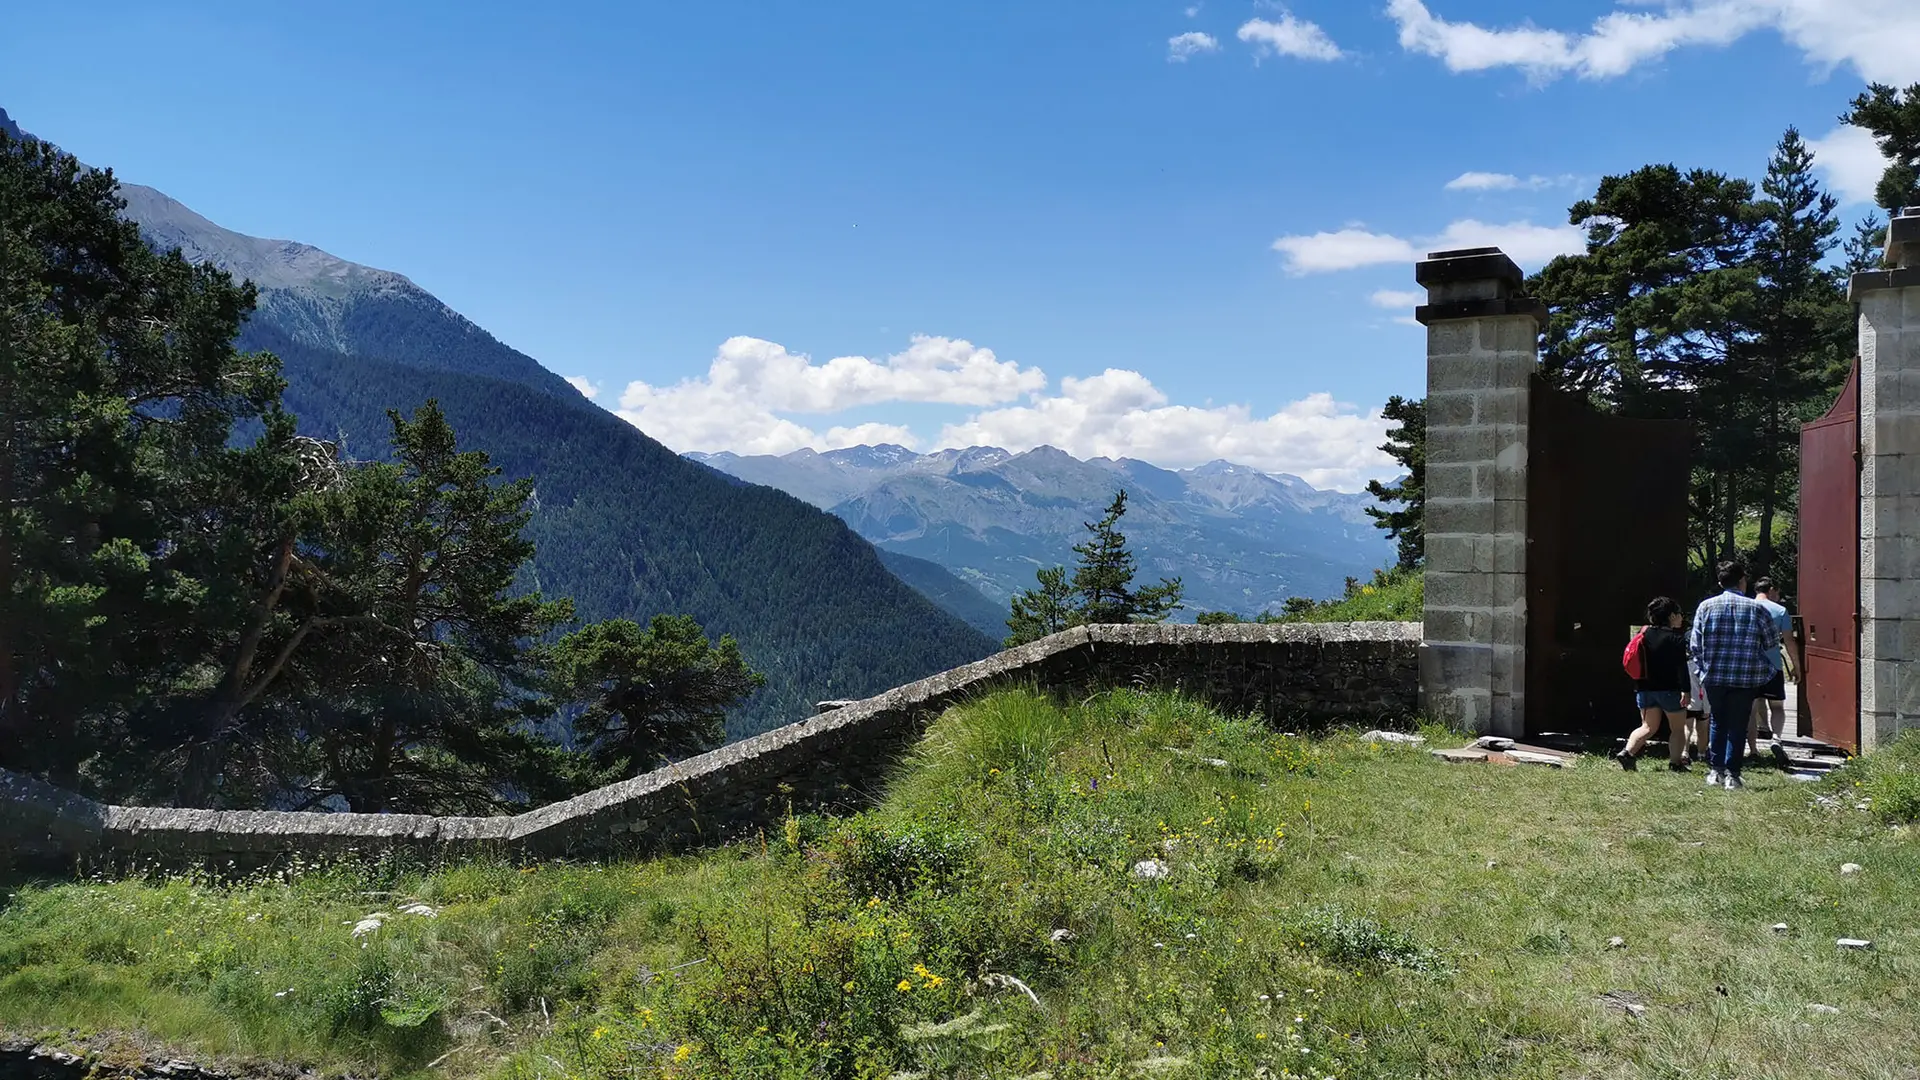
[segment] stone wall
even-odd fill
[[[1920,726],[1920,206],[1906,209],[1889,223],[1887,269],[1854,275],[1849,292],[1859,308],[1860,422],[1859,673],[1859,737],[1862,751],[1884,746],[1901,731]]]
[[[400,850],[435,858],[493,853],[518,858],[591,857],[685,848],[747,835],[789,811],[845,811],[877,797],[893,764],[916,742],[926,724],[945,707],[1004,685],[1027,685],[1069,696],[1121,685],[1177,689],[1237,712],[1254,712],[1288,725],[1381,724],[1410,719],[1417,712],[1420,624],[1365,623],[1206,626],[1175,625],[1099,626],[1070,630],[586,794],[515,816],[488,818],[202,810],[106,806],[0,769],[0,858],[61,867],[92,860],[253,865],[285,859]]]
[[[1416,266],[1416,281],[1428,289],[1428,303],[1416,309],[1416,318],[1427,327],[1425,526],[1426,571],[1424,620],[1427,706],[1432,716],[1466,729],[1518,738],[1524,731],[1529,432],[1531,378],[1537,366],[1537,339],[1545,308],[1522,294],[1524,278],[1518,266],[1495,247],[1436,252]]]

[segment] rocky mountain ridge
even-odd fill
[[[1120,487],[1130,494],[1123,525],[1146,577],[1181,576],[1187,588],[1187,618],[1201,610],[1229,610],[1245,614],[1276,608],[1288,596],[1328,597],[1340,593],[1348,576],[1362,576],[1392,560],[1392,546],[1365,513],[1370,497],[1315,488],[1302,479],[1224,461],[1174,471],[1129,458],[1080,459],[1049,445],[1018,453],[980,445],[919,454],[895,444],[820,451],[801,449],[785,455],[689,454],[690,458],[745,481],[777,488],[836,514],[884,550],[914,555],[945,567],[1000,605],[1031,584],[1037,568],[1072,561],[1071,547]]]

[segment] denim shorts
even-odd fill
[[[1686,695],[1681,691],[1674,690],[1670,691],[1636,691],[1636,706],[1641,709],[1657,708],[1666,713],[1679,713],[1683,711]]]

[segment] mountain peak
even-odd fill
[[[917,459],[919,455],[899,444],[884,443],[873,445],[861,445],[828,451],[820,456],[837,463],[862,468],[886,467]]]
[[[1215,459],[1187,471],[1195,475],[1205,476],[1228,475],[1259,472],[1251,467],[1239,465],[1224,459]]]
[[[0,108],[0,132],[3,132],[13,139],[23,139],[29,137],[10,117],[4,108]]]

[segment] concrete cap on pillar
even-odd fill
[[[1911,206],[1903,209],[1889,221],[1886,255],[1888,263],[1894,268],[1901,269],[1920,267],[1920,206]]]
[[[1885,258],[1889,268],[1866,271],[1854,274],[1849,282],[1848,299],[1858,303],[1870,294],[1891,289],[1902,289],[1920,286],[1920,207],[1905,207],[1888,222]]]
[[[1530,314],[1543,323],[1546,315],[1544,305],[1523,295],[1525,276],[1517,264],[1496,246],[1434,252],[1415,266],[1415,281],[1428,289],[1428,304],[1417,307],[1414,317],[1423,324],[1458,319]]]

